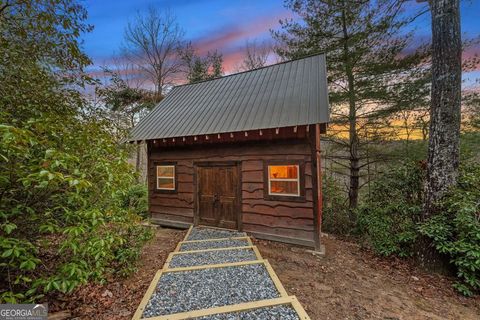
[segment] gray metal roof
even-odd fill
[[[324,55],[316,55],[300,59],[281,63],[212,80],[174,87],[166,96],[131,132],[130,141],[190,136],[273,128],[329,122],[328,95],[327,91],[326,66]]]

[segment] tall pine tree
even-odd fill
[[[412,41],[412,33],[406,32],[405,28],[410,20],[402,14],[402,1],[390,0],[366,1],[343,0],[339,1],[291,0],[286,2],[286,6],[299,16],[300,20],[281,20],[281,29],[272,33],[278,44],[276,51],[283,58],[297,58],[310,54],[321,52],[326,53],[332,120],[333,124],[331,128],[345,128],[345,132],[337,135],[332,141],[343,150],[343,154],[335,162],[346,166],[348,170],[349,190],[349,207],[353,210],[358,205],[361,182],[361,170],[377,159],[373,159],[368,153],[368,143],[384,133],[381,127],[389,124],[384,119],[393,111],[410,107],[408,101],[424,97],[428,91],[428,72],[422,64],[428,57],[427,46],[410,54],[406,53]],[[404,95],[407,90],[409,95]]]

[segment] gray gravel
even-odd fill
[[[278,298],[279,294],[264,265],[260,264],[251,265],[205,269],[190,271],[164,273],[161,277],[156,290],[147,304],[142,317],[150,317],[228,305],[267,299]]]
[[[217,229],[203,228],[195,227],[197,228],[193,228],[187,240],[187,241],[194,240],[201,240],[221,238],[242,237],[246,236],[246,233],[244,232],[233,231]]]
[[[199,242],[183,243],[178,251],[187,251],[200,250],[218,248],[234,247],[249,246],[249,242],[245,239],[231,239],[227,240],[219,240]]]
[[[193,318],[196,320],[260,320],[300,320],[296,312],[293,308],[289,306],[282,305],[278,306],[259,308],[254,310],[250,310],[242,312],[238,312],[226,313],[208,316]]]
[[[250,248],[248,249],[222,250],[182,254],[174,255],[169,265],[169,268],[187,267],[192,266],[215,264],[257,260],[254,250]]]

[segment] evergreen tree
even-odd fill
[[[339,130],[332,140],[343,152],[341,156],[331,160],[348,168],[349,192],[349,206],[352,210],[357,207],[361,182],[361,170],[373,162],[380,161],[384,154],[380,153],[376,159],[368,152],[369,142],[378,143],[385,134],[384,127],[389,126],[388,117],[392,112],[410,107],[409,102],[424,98],[428,91],[428,71],[423,64],[428,58],[427,45],[411,54],[405,53],[412,40],[412,33],[405,32],[404,27],[411,21],[401,15],[403,1],[390,0],[368,1],[343,0],[339,1],[291,0],[286,2],[286,6],[302,19],[298,21],[290,19],[281,21],[281,29],[272,33],[278,44],[276,51],[281,57],[290,59],[321,52],[326,53],[333,130]]]
[[[188,44],[185,49],[181,51],[181,57],[186,67],[187,79],[189,83],[194,83],[199,81],[208,80],[220,77],[223,75],[223,56],[216,51],[212,53],[210,52],[207,53],[206,57],[202,57],[198,55],[192,45]]]

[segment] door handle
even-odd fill
[[[213,198],[214,202],[218,202],[219,200],[218,194],[214,194],[214,200]]]

